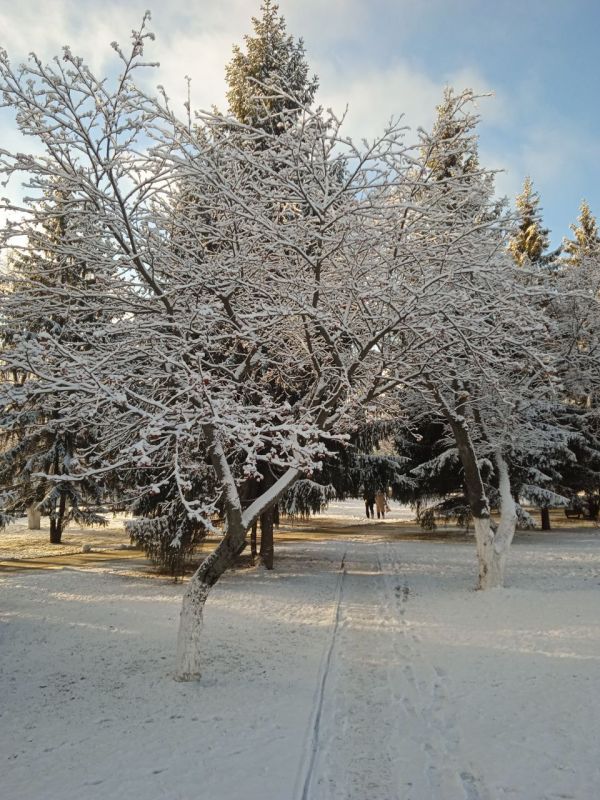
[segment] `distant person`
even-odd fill
[[[377,519],[385,519],[385,512],[389,510],[387,499],[383,491],[378,491],[375,496],[375,503],[377,510]]]
[[[366,491],[364,495],[366,514],[367,518],[374,518],[375,513],[375,509],[376,497],[374,491]]]

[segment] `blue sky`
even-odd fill
[[[495,92],[493,98],[481,100],[481,156],[485,165],[506,170],[497,180],[498,191],[513,198],[528,173],[541,195],[545,222],[556,245],[577,217],[580,200],[586,197],[594,213],[600,215],[600,61],[599,56],[600,2],[596,0],[326,0],[280,0],[290,33],[304,38],[311,67],[320,77],[319,101],[341,111],[349,103],[348,129],[356,137],[375,135],[392,115],[405,113],[408,124],[429,126],[444,84]],[[152,26],[158,37],[149,55],[162,64],[148,79],[152,84],[164,83],[176,103],[184,101],[184,74],[192,77],[193,102],[196,107],[225,106],[223,72],[233,45],[251,30],[250,17],[258,12],[259,0],[164,0],[153,9],[151,0],[19,0],[0,0],[0,43],[15,60],[22,60],[30,49],[49,59],[68,43],[98,69],[107,69],[114,54],[109,45],[115,38],[123,43],[148,6],[153,12]],[[17,141],[10,113],[0,113],[0,147]]]

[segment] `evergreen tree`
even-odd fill
[[[255,35],[245,36],[245,50],[235,45],[232,60],[226,68],[229,110],[237,120],[254,129],[250,136],[245,137],[244,148],[263,150],[276,146],[282,133],[291,133],[302,108],[312,102],[318,85],[316,77],[310,78],[302,40],[295,41],[286,31],[286,24],[276,4],[266,0],[261,7],[261,17],[251,19]],[[160,492],[145,491],[142,499],[131,508],[137,518],[127,526],[131,537],[159,567],[173,574],[181,574],[196,545],[206,535],[207,529],[190,518],[171,474],[147,476],[143,470],[128,477],[138,485],[160,486]],[[189,265],[190,275],[209,257],[219,253],[224,260],[235,257],[236,231],[231,227],[228,237],[224,220],[214,209],[215,188],[201,179],[199,172],[185,176],[179,183],[179,189],[174,206],[170,238],[180,258]],[[232,127],[199,127],[195,131],[199,156],[206,148],[215,153],[223,141],[241,135]],[[250,477],[239,490],[245,504],[249,503],[280,476],[276,466],[260,464],[260,478]],[[277,507],[266,510],[260,517],[262,562],[272,569],[274,555],[273,526],[278,514]],[[233,334],[230,341],[223,337],[223,360],[235,353],[241,356],[246,344]],[[210,497],[212,489],[197,476],[189,483],[194,493]],[[290,210],[276,203],[273,210],[273,221],[277,222]],[[240,172],[231,173],[232,184],[245,179]],[[273,394],[282,395],[283,387],[272,384]],[[182,292],[187,278],[182,274]],[[171,291],[176,292],[178,287],[170,286]]]
[[[226,68],[227,92],[230,113],[243,123],[271,134],[279,134],[289,127],[301,108],[312,103],[318,84],[316,76],[309,78],[309,71],[302,39],[296,41],[287,33],[285,19],[279,15],[279,6],[269,0],[264,0],[261,6],[261,18],[252,17],[254,35],[245,36],[246,51],[235,45],[233,58]]]
[[[584,200],[581,206],[578,224],[570,226],[575,238],[565,241],[564,247],[566,254],[554,276],[555,295],[549,309],[557,324],[557,344],[562,354],[561,375],[564,398],[555,415],[571,433],[569,448],[571,457],[562,463],[560,471],[561,492],[571,499],[571,504],[576,508],[581,502],[580,494],[585,494],[584,508],[587,514],[597,520],[600,509],[600,242],[596,220]]]
[[[549,263],[558,255],[558,250],[551,253],[546,252],[549,246],[549,230],[543,227],[541,213],[539,193],[534,190],[531,178],[527,176],[524,183],[523,190],[516,198],[516,207],[518,218],[518,225],[509,243],[509,251],[517,264],[521,267],[526,263],[543,267]]]
[[[436,119],[430,134],[425,134],[422,149],[425,165],[432,180],[438,183],[460,176],[477,175],[479,171],[479,161],[477,149],[477,137],[475,131],[479,119],[467,109],[474,99],[473,91],[469,90],[457,95],[452,87],[445,87],[442,101],[436,108]]]
[[[291,129],[304,107],[312,103],[319,83],[315,75],[310,79],[302,38],[297,41],[287,33],[285,18],[279,14],[279,6],[269,0],[265,0],[261,5],[261,18],[252,17],[254,35],[245,36],[245,53],[237,44],[233,49],[233,58],[226,68],[227,92],[230,113],[239,121],[265,133],[265,138],[255,140],[254,146],[264,148],[274,144],[268,137],[278,136]],[[261,535],[260,556],[267,569],[273,568],[274,550],[273,529],[279,511],[275,506],[262,514],[260,520]],[[261,485],[271,486],[278,478],[277,469],[262,467]],[[274,218],[278,220],[290,210],[277,205],[274,209]],[[247,489],[249,503],[254,485],[251,480]]]
[[[295,41],[286,31],[286,23],[276,4],[266,0],[261,6],[261,18],[252,18],[254,34],[245,37],[245,50],[234,45],[232,61],[226,66],[227,94],[230,113],[239,121],[266,135],[260,138],[255,135],[244,144],[264,149],[273,143],[270,139],[290,130],[302,107],[312,102],[318,83],[316,77],[310,79],[302,40]],[[159,485],[160,491],[147,491],[131,510],[138,517],[127,525],[131,537],[160,568],[175,575],[182,573],[196,545],[206,534],[206,528],[189,519],[172,475],[145,475],[143,471],[128,478],[138,484]],[[235,255],[227,252],[235,240],[235,230],[228,239],[223,228],[223,221],[215,212],[212,201],[216,189],[193,173],[181,180],[173,212],[173,222],[170,232],[171,240],[179,255],[193,272],[211,254],[221,252],[224,260]],[[278,509],[268,509],[261,517],[261,557],[268,568],[273,566],[273,525]],[[205,148],[218,151],[220,137],[236,136],[234,130],[218,130],[214,127],[209,131],[199,126],[195,131],[199,154]],[[247,505],[253,499],[254,493],[275,482],[278,476],[276,470],[262,466],[261,489],[252,478],[240,490]],[[229,343],[223,340],[223,358],[244,346],[234,336]],[[210,496],[211,488],[195,477],[191,482],[194,492]],[[232,183],[240,179],[232,174]]]
[[[60,543],[64,527],[73,519],[84,525],[106,523],[94,510],[103,499],[100,483],[83,472],[84,455],[93,433],[91,428],[64,422],[60,397],[39,398],[36,392],[37,380],[26,372],[12,370],[2,377],[12,386],[12,402],[4,406],[0,418],[0,441],[3,451],[0,463],[0,485],[5,515],[20,514],[26,509],[34,509],[50,518],[50,543]],[[92,293],[95,277],[83,261],[73,255],[78,235],[69,192],[58,184],[47,188],[41,202],[43,225],[31,229],[26,250],[13,253],[10,262],[11,284],[32,298],[43,296],[50,286],[64,289],[64,297],[68,299],[70,287],[88,288]],[[25,330],[22,320],[15,326],[9,315],[3,320],[2,343],[4,348],[11,348],[18,337],[43,339],[46,332],[61,336],[65,341],[69,340],[71,323],[77,316],[89,314],[87,309],[65,303],[60,309],[47,308],[47,316],[27,318]]]
[[[596,220],[591,211],[585,199],[581,204],[580,209],[580,214],[578,218],[578,225],[571,225],[570,228],[574,236],[573,240],[566,238],[563,241],[563,251],[566,255],[565,262],[572,265],[579,265],[584,257],[592,257],[600,255],[600,239]]]
[[[181,577],[190,563],[197,546],[206,536],[210,529],[187,512],[186,499],[199,496],[210,497],[216,493],[208,462],[203,469],[186,470],[185,497],[181,496],[182,486],[177,484],[167,469],[147,468],[141,467],[122,476],[117,488],[122,497],[127,488],[133,488],[137,498],[126,507],[134,517],[126,521],[125,526],[131,542],[143,549],[146,555],[161,572],[169,573],[175,578]],[[215,518],[219,511],[215,507]]]

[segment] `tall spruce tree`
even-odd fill
[[[236,45],[233,49],[233,58],[226,67],[227,95],[229,111],[238,121],[265,133],[264,137],[254,137],[254,147],[268,148],[270,138],[289,130],[303,107],[312,103],[318,84],[317,77],[310,78],[302,40],[295,41],[287,32],[284,17],[279,15],[278,5],[266,0],[261,6],[261,16],[252,18],[254,35],[244,36],[245,50]],[[158,567],[175,575],[182,573],[196,546],[208,531],[188,516],[171,476],[145,475],[143,471],[129,476],[136,483],[150,487],[131,510],[137,518],[127,525],[132,540],[141,546]],[[210,212],[212,187],[202,183],[193,175],[181,182],[178,201],[174,210],[171,237],[181,256],[187,258],[192,265],[202,263],[207,254],[223,247],[223,232],[218,232],[221,221]],[[273,568],[273,528],[278,510],[269,508],[261,517],[261,559],[267,568]],[[217,146],[214,129],[209,142],[207,131],[199,127],[196,131],[199,148]],[[255,480],[249,480],[248,485],[240,489],[246,504],[250,503],[257,488]],[[273,470],[261,466],[263,473],[261,485],[275,483],[277,476]],[[192,483],[196,494],[201,488],[204,480],[198,475]],[[224,341],[224,351],[239,346],[233,340],[229,346]],[[151,486],[159,486],[160,490],[152,491]]]
[[[244,146],[264,150],[274,145],[281,134],[292,129],[303,108],[311,104],[318,85],[317,77],[310,78],[302,40],[295,41],[287,32],[285,20],[272,0],[265,0],[261,6],[261,17],[252,19],[254,34],[245,37],[245,47],[234,46],[232,61],[226,66],[227,94],[230,115],[254,129]],[[197,544],[207,533],[206,528],[189,518],[178,489],[168,473],[148,475],[143,468],[128,475],[127,480],[147,488],[142,497],[131,509],[136,518],[126,525],[133,541],[140,545],[158,567],[175,575],[182,573]],[[195,173],[181,180],[169,235],[180,256],[194,268],[203,263],[209,254],[221,252],[226,260],[222,220],[210,209],[215,188],[201,181]],[[261,514],[261,559],[267,568],[272,568],[274,555],[273,529],[278,513],[276,507]],[[251,478],[240,489],[241,500],[248,506],[255,496],[279,477],[276,466],[260,464],[261,479]],[[195,132],[199,150],[218,148],[220,136],[228,137],[240,135],[230,128],[208,130],[200,125]],[[213,487],[197,474],[189,487],[194,493],[212,496]],[[241,347],[235,337],[228,342],[223,338],[223,359]],[[290,508],[304,508],[307,485],[300,501],[290,500]],[[280,207],[274,207],[275,222],[281,213]],[[235,232],[231,230],[231,242],[235,241]],[[220,513],[217,502],[214,514]]]
[[[578,218],[578,224],[572,224],[570,228],[573,234],[573,239],[564,238],[563,243],[563,250],[565,262],[572,265],[579,265],[585,257],[597,257],[600,253],[600,238],[597,223],[595,218],[592,214],[589,206],[587,202],[583,200],[580,207],[580,214]]]
[[[473,92],[468,90],[458,95],[452,87],[445,87],[442,101],[436,108],[436,118],[431,133],[425,135],[422,147],[425,165],[429,172],[431,179],[439,184],[457,176],[477,175],[479,168],[476,131],[477,117],[467,111],[474,98]]]
[[[236,45],[233,49],[233,58],[226,67],[227,95],[230,113],[240,122],[265,132],[265,138],[256,140],[255,147],[270,147],[269,137],[276,137],[292,128],[302,109],[312,103],[318,86],[317,76],[310,77],[302,39],[295,40],[287,31],[285,19],[279,12],[278,4],[265,0],[261,5],[261,17],[252,17],[253,35],[244,36],[245,50]],[[261,533],[260,556],[267,569],[272,569],[274,561],[274,525],[278,518],[278,508],[274,507],[265,511],[260,520]],[[262,485],[267,486],[275,482],[278,476],[274,469],[261,465]],[[252,502],[255,482],[250,480],[247,489],[246,503]],[[280,213],[280,209],[274,209],[275,216]]]
[[[310,77],[302,39],[295,40],[287,33],[285,18],[279,14],[279,6],[269,0],[264,0],[261,6],[261,16],[251,18],[255,34],[245,36],[245,52],[238,46],[234,46],[233,58],[226,68],[227,92],[230,113],[239,121],[272,134],[277,134],[286,130],[303,107],[311,104],[318,86],[317,76]]]
[[[547,268],[555,264],[562,248],[549,252],[550,241],[548,229],[543,225],[539,194],[534,188],[531,178],[527,176],[524,182],[523,189],[516,199],[517,224],[508,245],[509,251],[518,267]],[[542,459],[546,463],[542,469],[539,464],[539,456],[534,457],[532,464],[526,453],[512,454],[517,463],[513,463],[513,481],[517,494],[520,490],[523,496],[540,508],[542,530],[550,530],[550,507],[561,503],[563,499],[554,487],[558,473],[558,466],[565,443],[564,437],[560,436],[561,443],[556,453],[548,451]],[[530,282],[538,279],[528,275],[524,279]]]
[[[534,190],[531,178],[527,176],[524,182],[523,191],[516,197],[516,208],[518,219],[518,224],[514,233],[509,242],[509,250],[516,263],[521,266],[527,263],[538,266],[544,266],[550,263],[557,255],[558,251],[548,253],[549,241],[549,230],[543,226],[541,213],[539,193]]]
[[[478,221],[490,221],[499,217],[502,211],[502,202],[493,201],[493,175],[480,167],[477,128],[479,117],[472,109],[476,96],[470,88],[458,93],[451,87],[445,87],[441,102],[436,109],[436,117],[430,132],[422,132],[421,169],[425,172],[426,180],[421,199],[445,210],[449,228],[459,225],[469,226]],[[434,528],[436,515],[446,519],[454,518],[465,525],[470,518],[464,472],[456,443],[437,413],[416,407],[410,430],[400,429],[394,437],[397,452],[404,457],[403,471],[412,484],[408,501],[416,507],[418,516],[424,527]],[[484,468],[482,476],[486,485],[492,471]],[[457,395],[465,388],[455,380],[454,385]]]
[[[562,376],[565,395],[556,415],[571,432],[570,448],[571,458],[561,465],[561,492],[571,498],[572,507],[579,508],[593,519],[598,519],[600,508],[600,243],[597,224],[586,201],[582,201],[578,223],[570,226],[574,238],[564,240],[564,256],[554,278],[556,285],[555,297],[550,310],[557,320],[560,345],[563,353]],[[581,504],[581,493],[586,499]]]
[[[36,390],[37,380],[26,372],[12,370],[1,377],[12,385],[12,402],[3,407],[0,417],[0,445],[3,451],[0,461],[0,479],[5,519],[26,509],[49,516],[51,544],[59,544],[65,527],[72,518],[84,525],[105,524],[105,519],[95,511],[102,499],[102,488],[98,481],[83,473],[84,454],[93,436],[92,424],[87,429],[64,422],[60,397],[39,399]],[[78,235],[69,190],[55,184],[47,187],[41,200],[43,225],[31,229],[26,249],[13,253],[10,262],[11,285],[32,297],[41,297],[51,286],[64,288],[65,304],[59,309],[48,308],[46,316],[28,318],[25,330],[22,321],[16,327],[9,314],[3,321],[1,335],[3,347],[10,349],[21,336],[42,339],[46,333],[59,334],[66,341],[71,339],[71,322],[80,315],[90,314],[85,307],[68,303],[70,287],[88,288],[93,294],[95,276],[75,254]]]

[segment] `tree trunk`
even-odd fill
[[[57,520],[50,516],[50,533],[49,540],[51,544],[61,544],[61,534],[60,530],[57,525]]]
[[[244,546],[245,528],[239,526],[227,531],[224,538],[213,552],[202,563],[192,577],[183,597],[177,645],[176,679],[182,681],[199,680],[201,673],[201,638],[203,623],[203,609],[210,590],[226,570],[234,562],[235,558]]]
[[[269,570],[272,570],[274,565],[274,530],[273,511],[270,509],[260,515],[260,527],[261,531],[260,548],[260,555],[262,564]]]
[[[499,525],[494,533],[490,517],[475,517],[474,522],[479,571],[479,577],[478,588],[482,590],[501,587],[504,585],[506,561],[516,528],[516,505],[512,495],[507,465],[501,454],[496,453],[496,462],[499,478],[499,486],[501,502],[501,515]]]
[[[465,418],[455,412],[437,389],[432,387],[435,396],[452,429],[463,468],[467,496],[473,516],[479,569],[478,589],[489,589],[503,586],[505,567],[509,549],[515,532],[517,519],[515,502],[513,498],[507,464],[499,450],[495,454],[495,458],[499,481],[501,518],[497,530],[493,531],[488,501],[479,468],[475,450]]]
[[[61,493],[59,503],[58,511],[56,513],[56,506],[55,511],[50,518],[50,543],[55,544],[59,544],[61,543],[66,507],[66,497],[64,493]]]
[[[541,529],[545,531],[551,530],[550,515],[548,507],[541,507]]]
[[[491,520],[488,516],[481,518],[474,518],[474,528],[476,541],[479,573],[477,588],[482,590],[500,587],[504,585],[504,576],[507,552],[505,550],[498,553],[495,544],[495,535],[491,525]]]
[[[251,555],[252,563],[254,564],[256,559],[257,553],[257,522],[255,521],[252,526],[251,531],[250,541],[251,549]]]
[[[51,544],[60,544],[62,536],[62,528],[59,521],[58,517],[53,514],[50,518],[50,538],[49,540]]]
[[[259,553],[261,562],[266,569],[272,570],[274,565],[274,525],[276,504],[271,504],[260,514],[260,544]],[[263,476],[262,483],[263,490],[268,492],[269,488],[274,485],[275,481],[272,471],[263,465],[261,472]]]
[[[242,514],[240,497],[224,451],[213,426],[207,424],[202,428],[209,447],[209,453],[216,477],[223,488],[225,511],[225,534],[217,548],[204,560],[192,577],[183,597],[178,636],[175,678],[181,681],[198,680],[201,674],[201,640],[204,606],[210,590],[245,546],[245,534],[262,514],[276,503],[280,497],[299,476],[298,470],[291,468],[268,490],[254,500],[248,509]]]
[[[28,507],[27,511],[28,527],[29,530],[41,530],[41,513],[36,507],[34,503]]]

